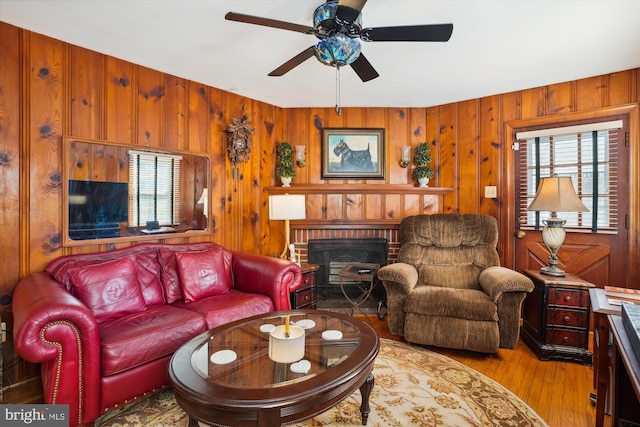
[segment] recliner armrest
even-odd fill
[[[483,291],[487,294],[495,304],[502,294],[508,292],[531,292],[534,288],[533,282],[529,278],[518,272],[502,266],[489,267],[482,271],[479,277],[479,283]]]
[[[403,293],[408,295],[410,293],[417,283],[418,277],[418,271],[411,265],[399,262],[397,263],[391,264],[381,267],[377,272],[377,278],[384,282],[393,282],[398,284]]]

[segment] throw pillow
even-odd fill
[[[177,251],[172,249],[161,247],[159,253],[159,259],[161,267],[161,279],[164,286],[165,299],[167,304],[171,304],[184,298],[180,287],[180,280],[178,275],[176,259],[175,255]]]
[[[143,311],[147,308],[139,285],[134,257],[128,257],[105,262],[100,264],[81,267],[69,271],[70,280],[77,296],[93,313],[98,323],[102,323],[119,318],[127,314]]]
[[[229,251],[221,247],[217,247],[205,251],[176,253],[176,260],[180,279],[180,283],[185,302],[196,301],[206,297],[222,294],[228,291],[232,286],[231,263],[231,257]]]
[[[164,293],[160,279],[160,266],[157,260],[157,255],[155,251],[141,253],[136,255],[136,263],[137,275],[139,283],[145,302],[147,306],[158,304],[164,304],[165,300]]]

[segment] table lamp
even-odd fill
[[[199,200],[195,203],[199,205],[202,204],[203,206],[203,214],[207,219],[208,217],[208,189],[204,188],[200,198],[199,199]]]
[[[305,195],[292,195],[286,194],[282,195],[275,195],[269,196],[269,220],[285,220],[285,248],[279,258],[286,259],[290,244],[290,220],[296,220],[305,219],[306,208]]]
[[[566,220],[562,219],[557,216],[557,212],[584,212],[588,210],[576,193],[570,177],[561,177],[555,174],[550,177],[541,178],[535,197],[527,209],[530,211],[547,211],[551,212],[551,216],[547,219],[542,221],[545,225],[542,231],[542,238],[545,245],[550,253],[548,266],[541,268],[540,273],[555,276],[565,276],[565,272],[561,269],[557,267],[558,261],[557,253],[563,244],[565,239],[566,233],[564,227]]]

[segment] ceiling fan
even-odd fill
[[[320,41],[292,58],[267,75],[272,76],[282,76],[314,55],[323,64],[339,68],[346,65],[350,65],[363,82],[375,79],[379,74],[361,52],[360,40],[370,42],[416,41],[421,42],[445,42],[450,39],[453,29],[453,24],[436,24],[366,28],[362,28],[362,20],[361,11],[368,0],[327,0],[327,2],[317,7],[313,15],[313,27],[272,19],[231,12],[225,14],[225,19],[235,21],[315,35]]]

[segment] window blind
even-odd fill
[[[179,223],[180,213],[180,168],[181,156],[161,153],[153,153],[141,151],[129,150],[129,223],[135,226],[146,226],[146,221],[158,221],[161,226],[172,226]]]
[[[519,142],[520,162],[519,190],[520,216],[528,219],[526,225],[538,228],[542,219],[539,212],[526,210],[534,198],[540,178],[555,174],[570,177],[577,193],[589,211],[581,213],[573,212],[562,213],[561,217],[567,220],[565,227],[607,233],[614,233],[620,219],[618,208],[618,174],[617,169],[622,121],[615,121],[585,125],[542,130],[535,134],[522,132],[515,135],[529,137]],[[571,133],[566,130],[579,131]]]

